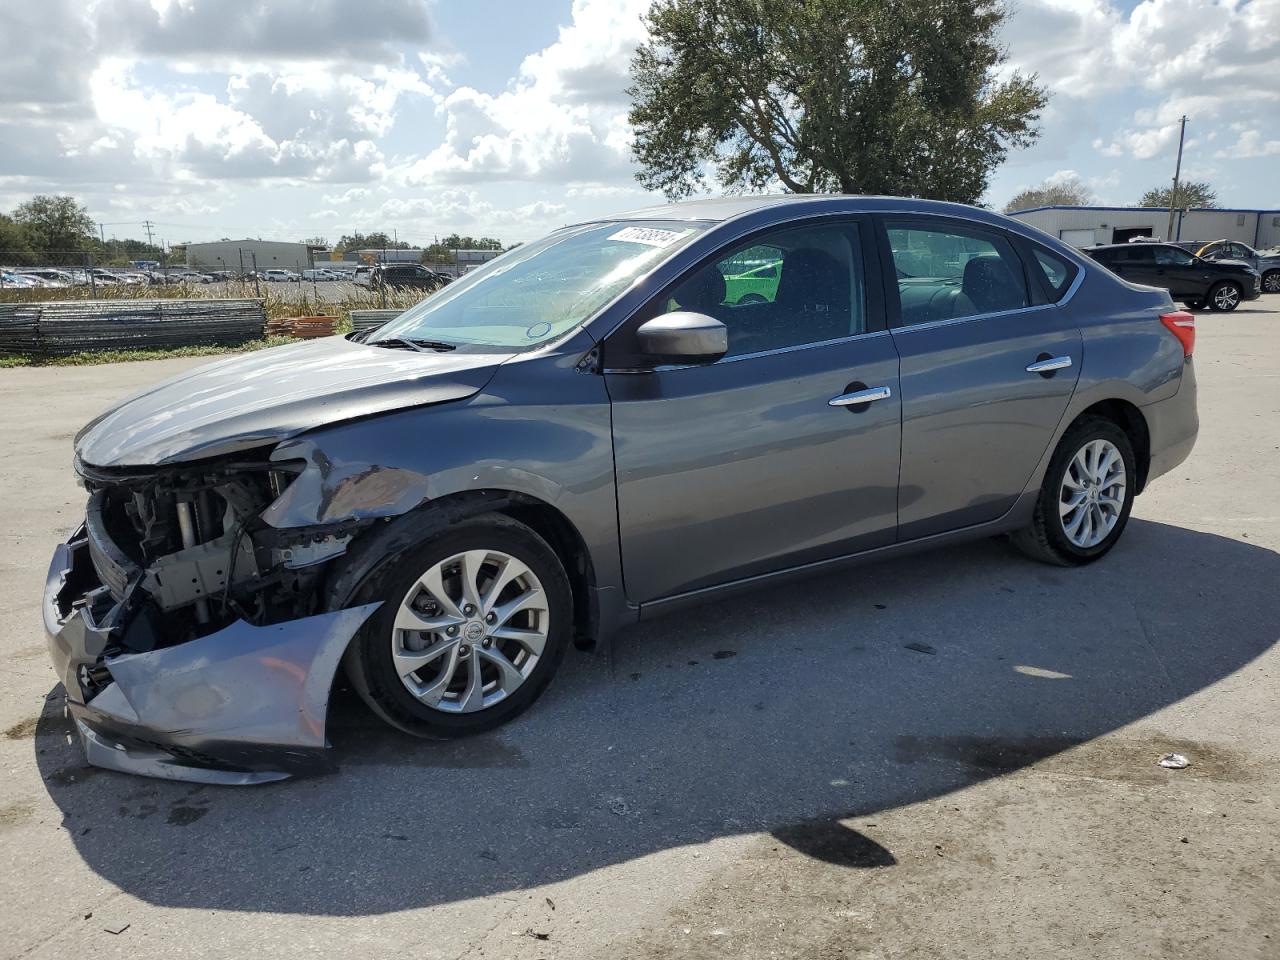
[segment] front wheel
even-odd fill
[[[415,550],[387,560],[361,591],[363,601],[384,601],[347,650],[346,666],[354,687],[379,717],[407,733],[428,738],[449,738],[480,732],[500,725],[529,707],[550,682],[571,641],[572,600],[569,583],[561,562],[549,545],[531,529],[501,514],[488,514],[462,521]]]
[[[1242,294],[1242,287],[1231,281],[1225,281],[1215,286],[1210,292],[1209,303],[1213,310],[1221,312],[1230,312],[1235,310],[1240,302]]]
[[[1136,466],[1132,445],[1126,433],[1110,420],[1091,418],[1073,425],[1062,438],[1046,473],[1030,527],[1016,533],[1012,540],[1026,554],[1041,561],[1062,566],[1080,565],[1098,560],[1116,544],[1128,520],[1135,492]]]

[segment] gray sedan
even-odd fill
[[[43,607],[53,660],[91,763],[117,770],[204,782],[255,783],[325,767],[328,698],[339,669],[386,722],[425,738],[467,735],[507,722],[534,703],[571,647],[602,647],[626,624],[730,592],[969,538],[1005,534],[1032,558],[1067,567],[1100,560],[1122,536],[1135,496],[1189,455],[1197,433],[1193,319],[1160,290],[1129,284],[1058,241],[1009,218],[954,204],[881,198],[783,196],[697,201],[571,226],[504,254],[376,330],[225,359],[136,395],[92,421],[75,439],[75,466],[90,494],[84,524],[54,553]]]

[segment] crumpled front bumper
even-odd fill
[[[107,769],[162,778],[214,784],[254,784],[332,768],[324,727],[335,672],[350,640],[379,605],[375,603],[260,627],[241,620],[205,637],[148,652],[105,655],[126,608],[101,590],[83,527],[55,551],[46,582],[42,611],[51,655],[90,763]]]

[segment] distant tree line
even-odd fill
[[[1086,206],[1096,202],[1092,191],[1076,177],[1048,179],[1038,186],[1020,191],[1004,207],[1005,213],[1045,206]],[[1216,192],[1207,181],[1187,181],[1179,184],[1176,199],[1172,203],[1178,208],[1217,208],[1219,204]],[[1136,206],[1143,207],[1168,208],[1171,204],[1173,190],[1171,186],[1148,189],[1141,197]]]
[[[165,254],[161,246],[134,239],[102,241],[95,223],[84,206],[71,196],[37,195],[17,206],[10,215],[0,214],[0,258],[12,263],[65,262],[69,253],[83,253],[96,264],[126,263],[131,260],[164,260]]]

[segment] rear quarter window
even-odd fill
[[[1075,278],[1079,268],[1069,261],[1041,247],[1033,247],[1033,257],[1044,279],[1050,301],[1057,302],[1066,294]],[[1101,262],[1106,263],[1107,259],[1096,257]]]

